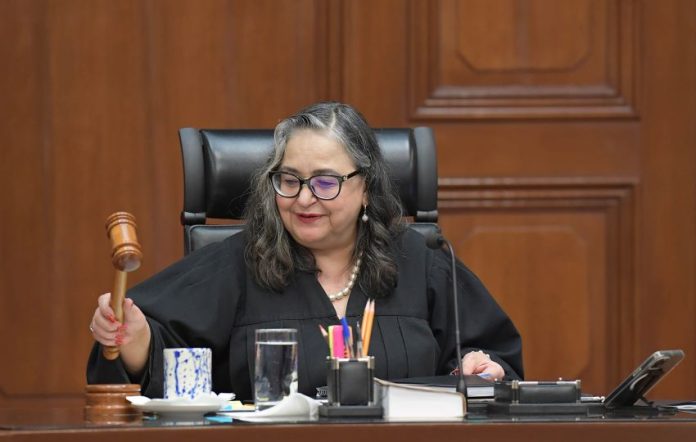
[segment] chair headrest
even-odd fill
[[[206,212],[208,218],[228,218],[237,219],[241,218],[250,190],[250,180],[255,171],[264,165],[273,151],[273,130],[202,130],[201,134],[203,142]]]
[[[185,190],[185,202],[184,213],[204,210],[206,218],[241,218],[250,190],[250,180],[255,171],[264,165],[273,151],[273,129],[242,129],[238,130],[208,129],[200,130],[200,137],[196,147],[186,147],[185,128],[180,132],[184,154]],[[428,214],[423,220],[437,221],[437,167],[432,132],[429,128],[375,129],[377,140],[388,166],[390,175],[399,193],[406,217]],[[198,156],[202,145],[202,164],[198,165],[190,158]],[[197,199],[202,199],[202,207],[189,207]],[[187,154],[186,149],[199,150]],[[202,198],[194,195],[204,191]]]

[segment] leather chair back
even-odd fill
[[[179,130],[184,172],[184,207],[181,214],[181,221],[184,228],[184,249],[186,254],[210,243],[219,241],[241,230],[243,226],[241,218],[250,192],[250,180],[254,172],[265,164],[273,150],[273,129],[205,129],[183,128]],[[398,129],[375,129],[376,137],[390,171],[390,175],[399,192],[405,216],[414,218],[411,227],[422,232],[437,228],[437,166],[435,145],[432,129],[424,127]],[[207,224],[210,218],[230,220],[230,224]]]

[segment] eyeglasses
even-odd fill
[[[293,198],[300,194],[302,185],[306,184],[314,196],[322,200],[331,200],[337,198],[341,190],[342,183],[350,178],[359,174],[362,170],[358,169],[351,173],[343,176],[333,175],[316,175],[303,179],[292,173],[279,171],[272,172],[269,174],[274,190],[279,196],[287,198]]]

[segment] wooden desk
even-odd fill
[[[636,422],[632,423],[520,423],[473,425],[469,424],[380,424],[346,425],[333,424],[323,425],[281,425],[225,426],[202,428],[139,428],[25,431],[0,431],[0,440],[25,441],[84,441],[117,442],[146,440],[150,442],[169,442],[198,440],[227,442],[234,441],[256,442],[295,441],[302,442],[322,440],[353,442],[357,440],[366,440],[383,442],[436,441],[534,441],[592,442],[611,441],[653,442],[660,441],[696,441],[696,423],[658,423]]]
[[[682,415],[660,418],[644,418],[613,420],[591,419],[575,421],[567,417],[551,421],[530,420],[516,421],[505,419],[494,420],[486,419],[444,423],[326,422],[294,424],[251,424],[240,422],[229,424],[216,424],[205,421],[181,425],[157,420],[147,420],[121,426],[97,426],[83,422],[81,408],[43,410],[41,411],[8,409],[0,411],[0,440],[23,441],[82,441],[119,442],[137,440],[177,442],[194,440],[217,441],[272,442],[276,441],[301,442],[328,440],[332,442],[350,442],[363,441],[386,442],[437,441],[449,442],[471,440],[490,442],[499,441],[560,441],[566,442],[637,441],[653,442],[672,440],[687,441],[696,440],[696,416]]]

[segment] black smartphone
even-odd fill
[[[684,351],[677,349],[675,350],[663,350],[657,351],[652,354],[638,367],[613,391],[608,395],[604,401],[605,408],[613,408],[631,406],[646,395],[649,390],[654,386],[684,358]]]

